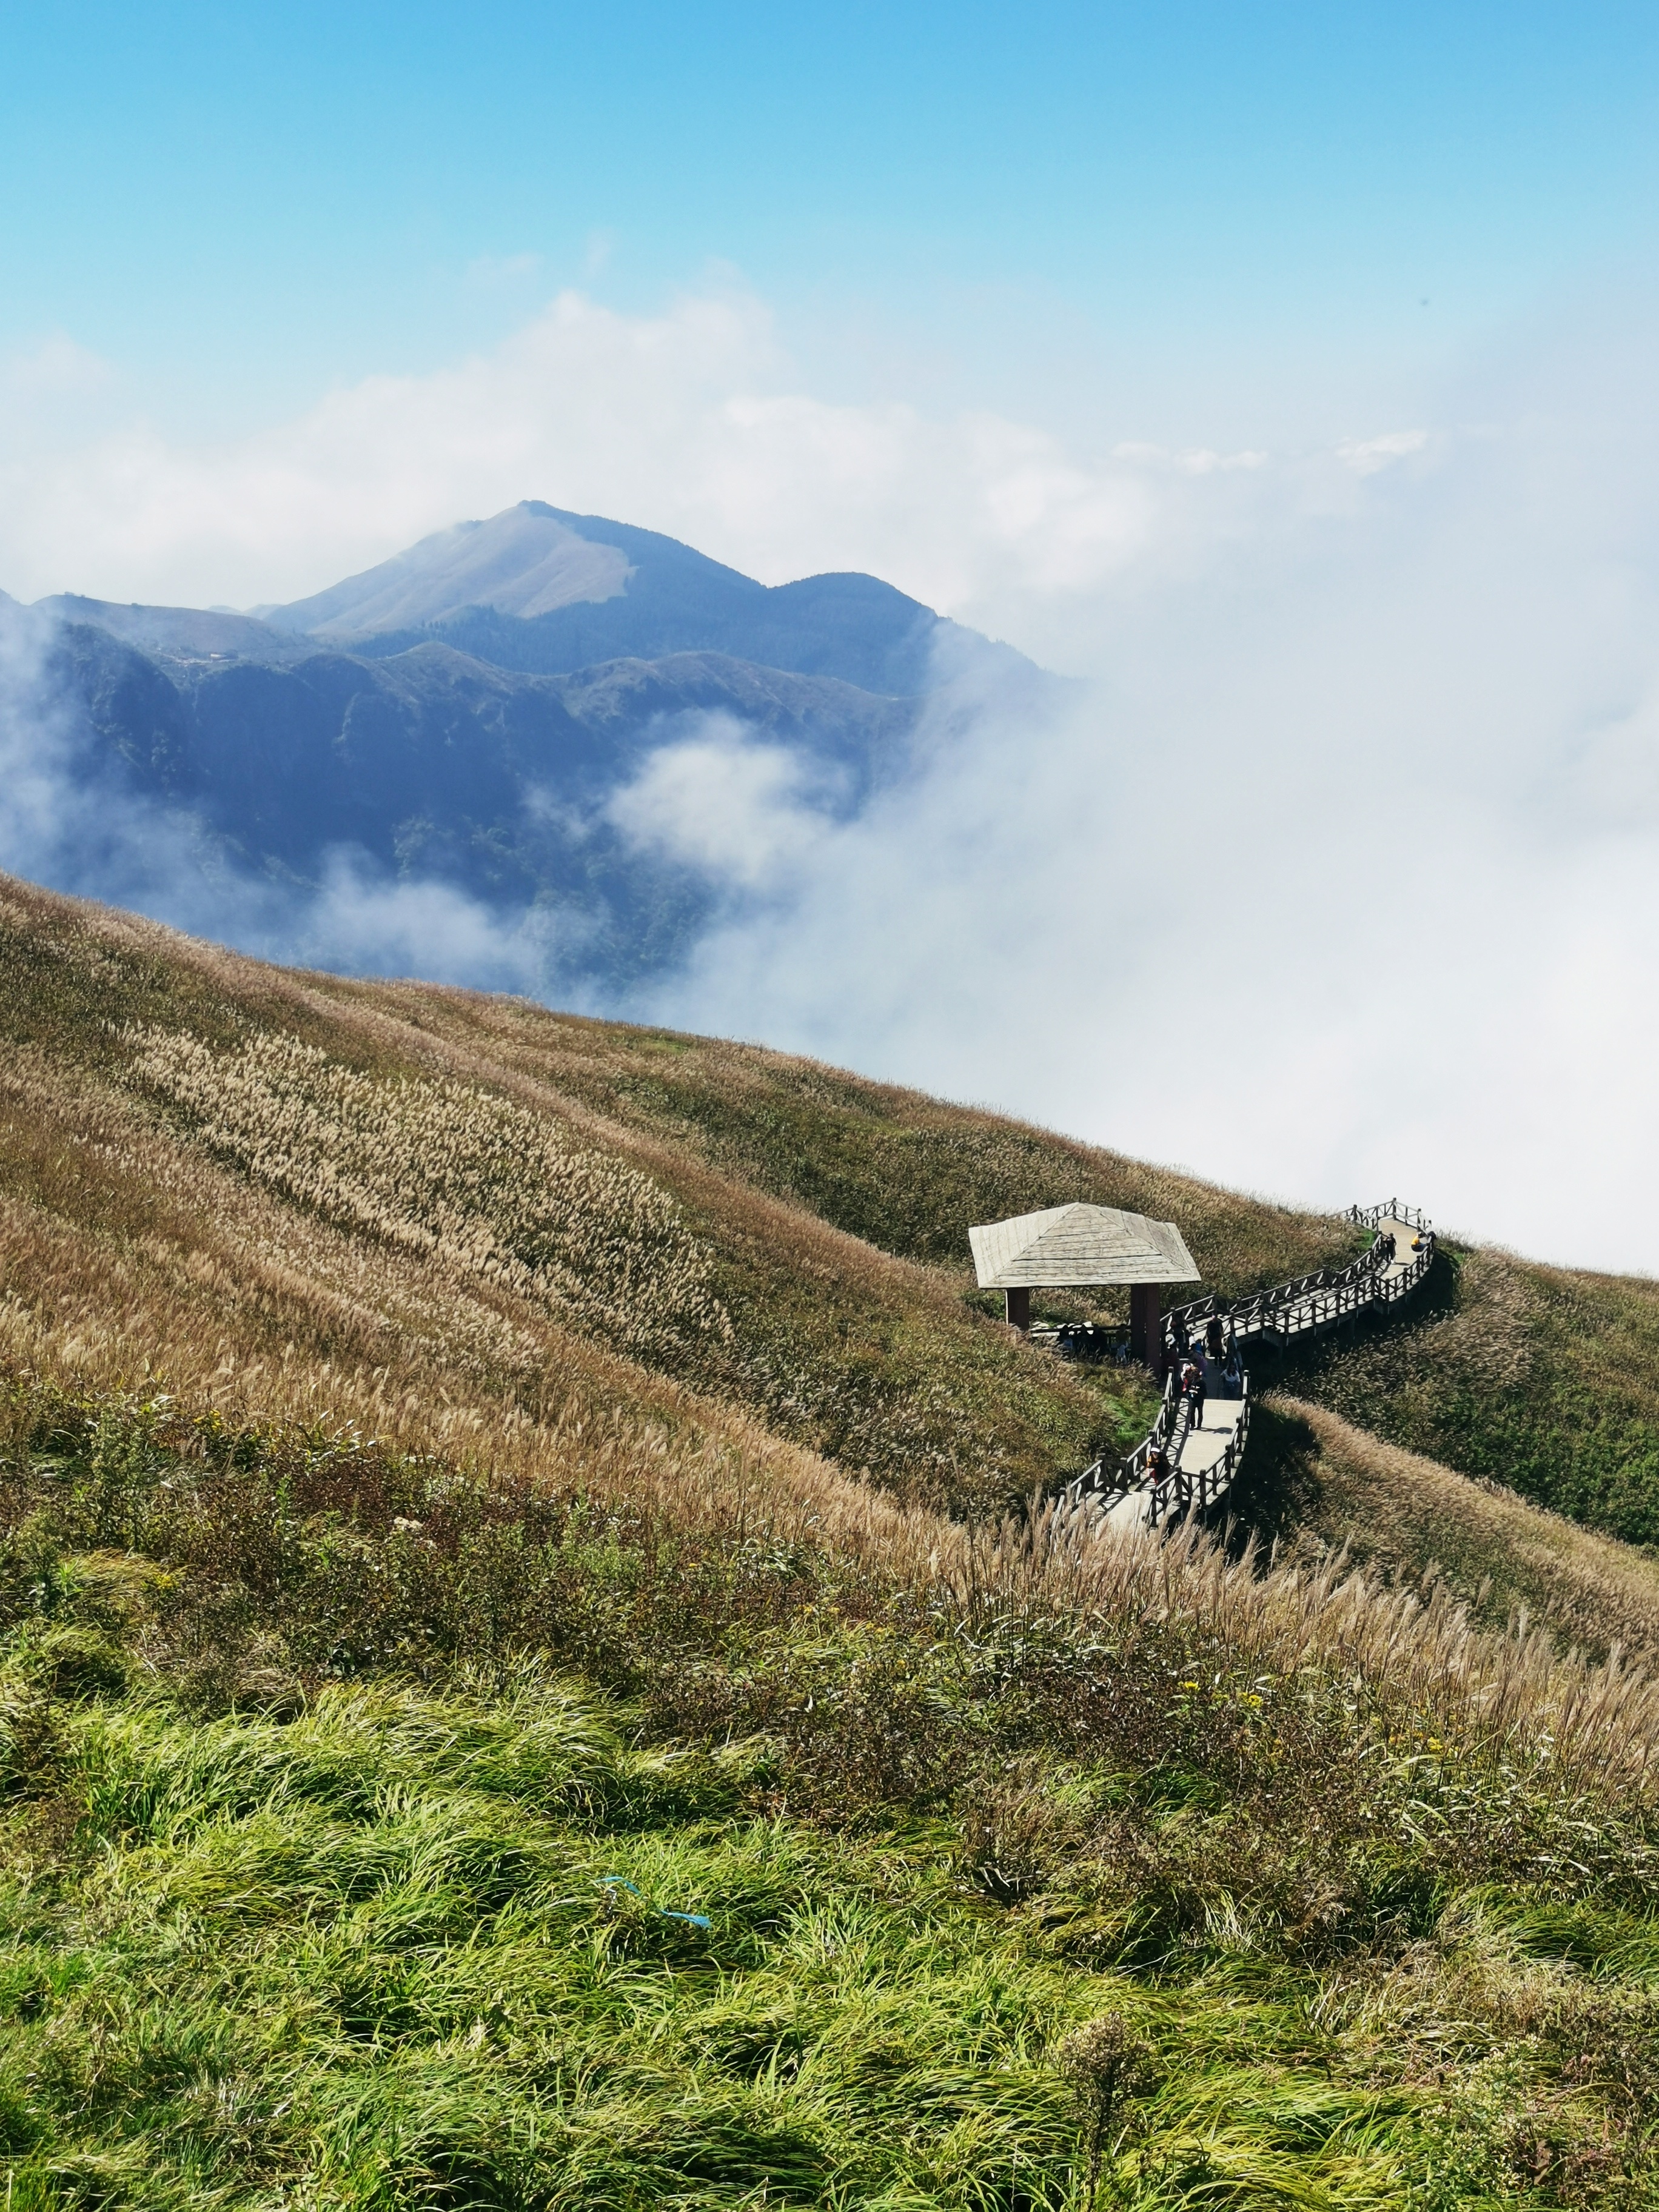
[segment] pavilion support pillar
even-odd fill
[[[1162,1323],[1162,1285],[1156,1283],[1139,1283],[1130,1285],[1130,1346],[1132,1356],[1144,1362],[1157,1376],[1163,1376],[1164,1351]]]
[[[1027,1333],[1030,1325],[1030,1292],[1029,1287],[1008,1288],[1005,1291],[1006,1320],[1009,1325]]]

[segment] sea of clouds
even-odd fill
[[[0,450],[0,580],[20,599],[66,588],[120,599],[249,605],[313,591],[448,522],[532,496],[663,529],[769,580],[842,567],[868,569],[1082,681],[1042,712],[988,676],[949,667],[907,769],[849,819],[794,756],[724,718],[682,727],[611,805],[612,825],[639,848],[707,881],[715,916],[684,967],[616,1012],[753,1037],[1010,1110],[1233,1183],[1327,1206],[1399,1192],[1457,1229],[1577,1264],[1659,1270],[1659,1161],[1652,1139],[1659,1038],[1659,447],[1650,401],[1659,352],[1652,318],[1574,306],[1495,342],[1398,419],[1358,422],[1337,442],[1152,447],[1108,423],[1092,447],[997,415],[820,399],[757,301],[720,294],[636,319],[565,295],[507,345],[432,376],[374,379],[234,447],[189,447],[125,416],[117,379],[66,345],[12,365]],[[108,819],[53,702],[39,628],[12,612],[0,648],[0,864],[282,957],[574,995],[577,970],[534,915],[491,914],[442,884],[375,883],[344,856],[320,896],[222,874],[185,895],[168,856],[187,823]]]

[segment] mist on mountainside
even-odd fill
[[[711,880],[703,848],[681,858],[654,836],[657,756],[728,763],[726,846],[759,820],[754,794],[782,791],[816,821],[850,819],[880,787],[904,779],[936,694],[971,669],[1023,692],[1036,713],[1064,690],[1018,655],[946,622],[874,578],[834,575],[771,590],[659,535],[525,502],[486,522],[459,525],[307,601],[250,617],[214,610],[123,606],[63,593],[7,616],[7,739],[28,763],[32,801],[12,813],[4,858],[11,867],[277,957],[383,973],[387,968],[602,1005],[683,965],[700,934],[764,876],[763,860]],[[688,824],[705,796],[688,793]]]
[[[1650,1135],[1659,1042],[1644,1012],[1659,990],[1659,460],[1642,377],[1656,356],[1649,331],[1601,325],[1535,333],[1526,364],[1492,363],[1440,401],[1449,428],[1255,476],[1218,494],[1210,544],[1174,546],[1115,586],[1051,594],[1048,625],[1066,627],[1093,678],[1042,731],[993,696],[854,821],[822,825],[780,807],[763,824],[775,891],[766,912],[729,916],[701,941],[688,975],[653,988],[642,1002],[662,1019],[744,1033],[1021,1112],[1252,1187],[1330,1205],[1395,1190],[1429,1204],[1441,1222],[1567,1263],[1659,1270],[1659,1174]],[[668,818],[656,830],[666,850],[685,849],[686,831]]]

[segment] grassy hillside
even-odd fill
[[[1615,1698],[1540,1645],[1480,1640],[1455,1617],[1305,1573],[1257,1577],[1203,1547],[1002,1548],[822,1478],[810,1493],[617,1466],[556,1489],[316,1431],[232,1427],[212,1408],[67,1395],[40,1383],[11,1394],[0,1689],[7,1814],[0,1875],[0,2124],[15,2203],[149,2204],[1084,2206],[1097,2161],[1111,2197],[1141,2206],[1650,2203],[1658,1933],[1643,1772],[1659,1699],[1626,1685]]]
[[[1343,1249],[1346,1233],[1042,1136],[763,1054],[571,1021],[512,1002],[283,975],[13,885],[0,918],[0,2153],[10,2206],[903,2208],[1632,2206],[1659,2202],[1658,1688],[1564,1654],[1551,1632],[1484,1633],[1443,1583],[1425,1598],[1310,1557],[1234,1559],[1204,1539],[1083,1545],[1052,1517],[1002,1519],[1002,1504],[1143,1410],[1134,1382],[1050,1364],[973,1307],[954,1236],[967,1221],[1073,1192],[1168,1210],[1225,1287]]]
[[[1234,1504],[1245,1522],[1303,1559],[1342,1555],[1394,1583],[1420,1589],[1443,1582],[1480,1624],[1501,1631],[1521,1612],[1563,1644],[1604,1660],[1613,1649],[1646,1670],[1659,1670],[1659,1558],[1532,1504],[1511,1489],[1485,1478],[1466,1476],[1357,1429],[1325,1408],[1275,1394],[1261,1402],[1248,1468]]]
[[[969,1297],[968,1224],[1048,1198],[1083,1194],[1170,1208],[1220,1283],[1270,1275],[1351,1243],[1341,1225],[1232,1198],[980,1115],[951,1111],[769,1054],[565,1018],[522,1003],[451,992],[292,976],[16,888],[0,909],[0,1188],[12,1194],[6,1265],[19,1327],[51,1322],[73,1273],[100,1337],[118,1332],[96,1373],[118,1374],[134,1354],[184,1376],[222,1339],[236,1363],[324,1360],[343,1389],[369,1389],[383,1422],[403,1391],[433,1382],[486,1398],[501,1419],[560,1419],[598,1376],[601,1403],[672,1382],[914,1497],[970,1510],[1007,1503],[1143,1432],[1150,1403],[1144,1376],[1065,1369],[1020,1343]],[[890,1199],[896,1227],[885,1249],[862,1236]]]
[[[1553,1510],[1637,1544],[1659,1545],[1659,1283],[1528,1263],[1504,1251],[1448,1246],[1411,1319],[1352,1346],[1334,1346],[1293,1379],[1292,1388],[1368,1431],[1468,1474],[1496,1480]]]
[[[529,1035],[503,1036],[493,1001],[453,995],[443,1003],[448,1035],[477,1041],[627,1124],[684,1146],[724,1170],[805,1208],[880,1249],[968,1275],[965,1224],[1079,1200],[1177,1218],[1208,1286],[1235,1296],[1356,1252],[1364,1240],[1345,1224],[1248,1198],[1037,1128],[806,1061],[719,1040],[641,1031],[609,1024],[568,1021]],[[352,994],[382,987],[347,986]]]

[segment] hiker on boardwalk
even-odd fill
[[[1207,1358],[1218,1365],[1223,1360],[1224,1351],[1224,1329],[1221,1316],[1217,1313],[1209,1318],[1205,1329],[1205,1346]]]
[[[1205,1385],[1202,1365],[1196,1361],[1188,1360],[1183,1373],[1182,1388],[1188,1408],[1188,1433],[1194,1433],[1202,1428],[1205,1403]]]

